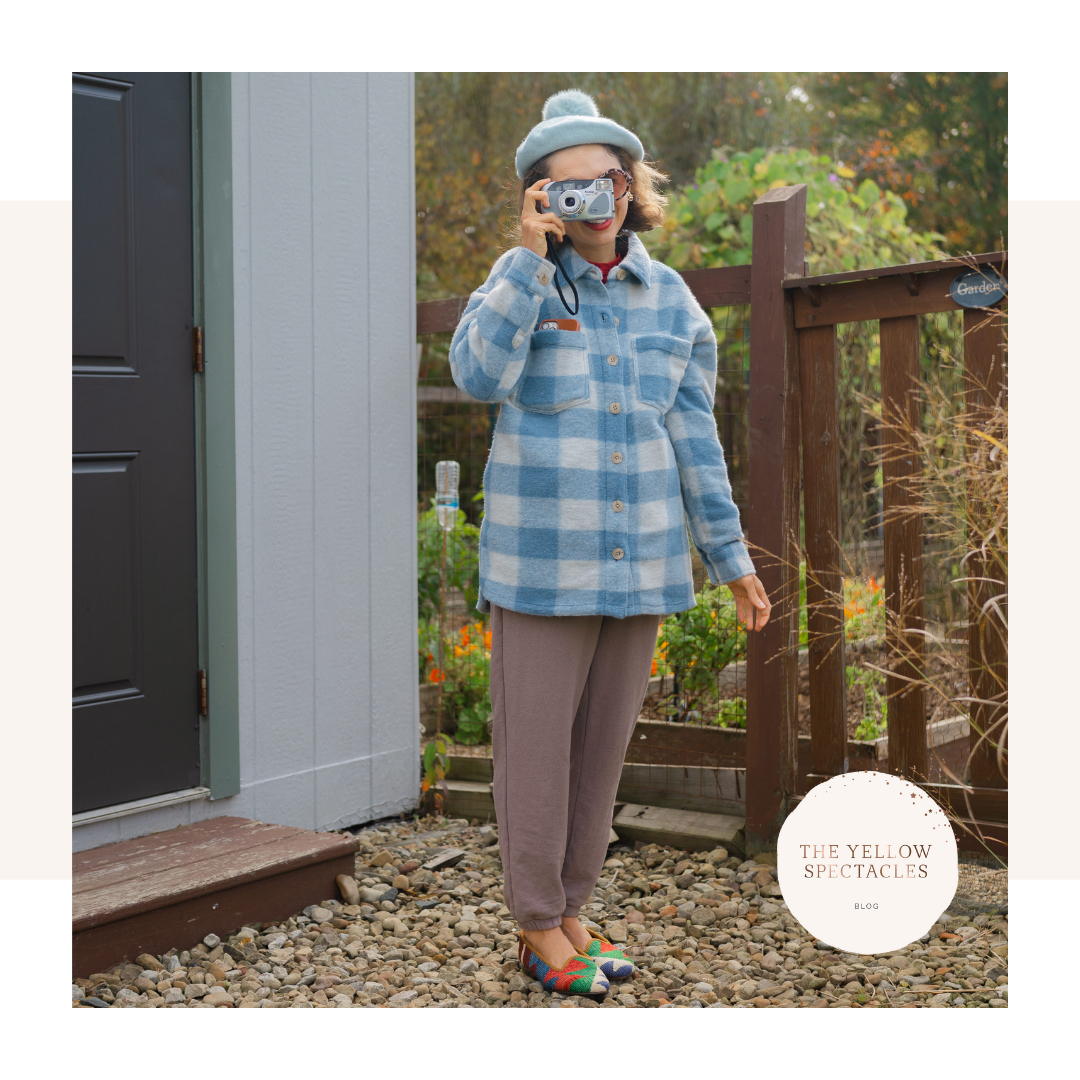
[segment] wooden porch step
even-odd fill
[[[246,923],[277,921],[336,894],[336,876],[353,873],[360,840],[346,833],[322,833],[234,817],[220,817],[127,841],[106,845],[73,856],[73,974],[82,978],[145,952],[158,955],[173,947],[187,948],[211,932],[223,937]]]
[[[479,820],[479,824],[494,824],[496,818],[491,781],[459,780],[447,779],[448,794],[445,800],[444,812],[447,816]]]
[[[691,851],[710,850],[724,846],[734,853],[743,854],[745,850],[745,818],[719,814],[681,810],[629,803],[622,808],[612,824],[620,839],[672,846]]]

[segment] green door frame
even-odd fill
[[[207,673],[208,715],[201,719],[200,754],[202,783],[216,800],[234,795],[240,791],[236,526],[233,232],[232,215],[231,73],[196,73],[192,73],[194,268],[195,325],[203,328],[203,372],[196,375],[196,453],[199,608],[199,664]]]

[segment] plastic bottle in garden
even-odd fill
[[[456,528],[459,503],[458,488],[460,469],[459,463],[455,461],[445,460],[437,462],[435,471],[436,481],[436,514],[439,526],[448,532]]]

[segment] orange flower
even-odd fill
[[[652,662],[651,673],[652,676],[656,676],[658,673],[658,661],[654,658]]]
[[[489,630],[483,634],[483,641],[485,649],[490,650],[492,641],[492,631]]]
[[[866,609],[865,608],[865,607],[860,606],[856,608],[856,613],[859,614],[864,614]]]
[[[470,627],[466,626],[461,629],[460,634],[461,640],[464,645],[468,645],[471,639],[470,638],[469,628]]]
[[[439,683],[445,681],[445,674],[437,668],[433,668],[428,677],[429,681],[433,683]]]
[[[455,645],[454,648],[454,657],[459,658],[465,654],[466,650],[460,647]]]

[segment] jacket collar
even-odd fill
[[[630,272],[647,288],[651,288],[651,260],[642,242],[636,233],[629,233],[627,249],[618,269],[624,269]],[[558,254],[570,279],[575,281],[593,267],[593,264],[583,258],[569,242],[565,242],[560,248]],[[617,240],[617,251],[622,247],[621,243]]]

